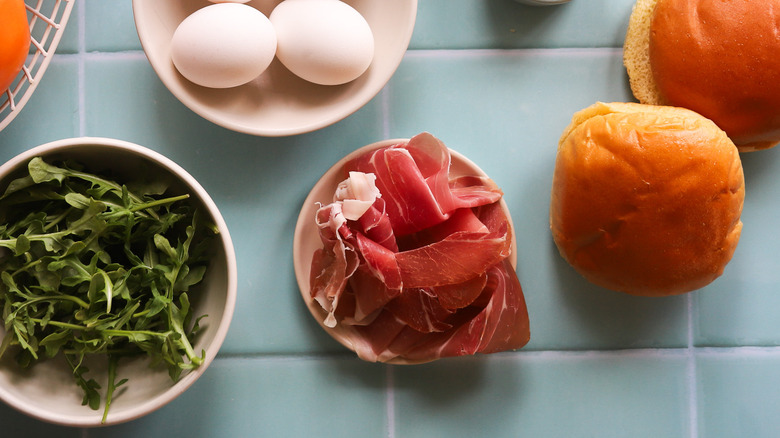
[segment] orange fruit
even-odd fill
[[[28,54],[31,41],[30,30],[24,0],[0,0],[0,93],[7,89],[21,70]]]

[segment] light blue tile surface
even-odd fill
[[[62,54],[68,54],[77,53],[82,50],[83,34],[83,12],[85,8],[83,3],[76,0],[74,0],[74,5],[65,31],[64,32],[57,49],[57,53]],[[36,0],[25,0],[28,2],[38,1]]]
[[[735,346],[744,345],[775,346],[780,345],[780,326],[776,309],[780,308],[778,272],[780,265],[777,248],[780,248],[780,233],[777,229],[778,210],[775,205],[779,193],[777,177],[780,173],[780,157],[777,150],[770,150],[763,154],[742,154],[746,188],[746,199],[742,218],[744,228],[735,254],[718,283],[721,287],[714,291],[697,294],[696,319],[696,344],[703,346]]]
[[[633,0],[575,0],[568,4],[552,7],[543,7],[524,5],[511,0],[420,0],[418,19],[411,45],[412,49],[536,48],[575,47],[618,47],[622,46]]]
[[[141,46],[135,27],[132,11],[132,2],[121,0],[104,0],[98,1],[90,0],[88,7],[84,8],[83,20],[84,26],[83,30],[85,50],[89,52],[94,51],[106,51],[115,52],[129,50],[140,50]]]
[[[78,438],[83,436],[81,431],[75,428],[53,425],[31,418],[13,409],[0,402],[0,423],[3,437],[32,438],[46,437],[71,438]]]
[[[397,371],[394,386],[396,434],[401,437],[427,437],[436,436],[459,437],[494,436],[565,437],[690,437],[688,419],[689,393],[686,378],[687,358],[679,354],[650,355],[627,353],[581,354],[499,355],[484,360],[470,359],[442,362],[428,366],[403,368]]]
[[[780,375],[777,371],[780,366],[780,356],[777,351],[748,350],[736,352],[724,353],[713,352],[700,354],[697,358],[699,425],[699,437],[705,438],[749,437],[754,438],[767,438],[776,437],[778,433],[777,414],[777,407],[780,402]]]
[[[76,57],[67,55],[52,60],[41,82],[23,109],[9,125],[0,134],[0,153],[5,160],[33,146],[64,138],[78,136],[80,111],[79,106],[79,63]]]
[[[80,46],[80,24],[70,25],[71,23],[80,21],[81,12],[83,8],[77,0],[72,0],[73,6],[66,28],[57,47],[57,53],[62,54],[78,53]],[[55,21],[59,18],[63,17],[66,9],[66,1],[54,2],[43,2],[39,0],[24,0],[26,5],[37,11],[40,6],[40,12],[47,17],[53,16],[55,6],[58,12],[56,16]],[[34,24],[31,30],[33,38],[47,46],[54,34],[54,31],[46,21],[39,19]],[[34,47],[30,50],[35,50]]]
[[[211,437],[301,437],[309,436],[341,438],[376,436],[386,436],[388,432],[385,366],[340,359],[327,360],[281,358],[277,359],[225,359],[217,362],[186,394],[143,420],[97,430],[89,433],[89,438],[164,438],[184,436]]]
[[[659,299],[633,297],[601,289],[586,282],[559,257],[549,234],[549,192],[558,138],[574,112],[597,101],[632,101],[621,57],[621,47],[633,0],[573,0],[565,6],[531,7],[508,0],[419,0],[418,18],[410,49],[388,86],[367,105],[345,120],[313,133],[283,138],[263,138],[233,132],[208,122],[181,104],[160,82],[140,49],[129,0],[77,0],[59,51],[37,91],[20,116],[0,134],[0,162],[43,142],[82,135],[112,137],[139,143],[172,158],[200,181],[222,211],[233,238],[239,265],[237,307],[228,337],[212,367],[191,389],[155,414],[120,426],[98,429],[73,429],[47,425],[0,405],[0,437],[188,437],[322,436],[407,438],[444,436],[539,437],[770,437],[780,426],[775,410],[780,339],[780,321],[776,316],[780,237],[775,223],[780,214],[780,149],[743,155],[747,189],[742,240],[723,277],[704,289],[684,296]],[[321,330],[302,302],[291,264],[293,226],[308,190],[332,164],[357,147],[387,138],[408,137],[423,131],[431,132],[474,161],[502,187],[516,227],[518,267],[530,314],[532,341],[522,351],[448,360],[410,367],[362,363]]]

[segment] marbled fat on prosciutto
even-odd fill
[[[328,327],[351,326],[351,341],[358,356],[367,361],[389,361],[397,358],[409,362],[424,362],[444,357],[496,352],[523,347],[530,337],[527,311],[520,283],[508,259],[511,252],[511,231],[508,219],[499,205],[502,193],[492,180],[479,176],[449,177],[451,155],[443,143],[429,133],[422,133],[403,143],[371,151],[347,164],[347,178],[340,184],[332,203],[319,208],[315,217],[323,246],[313,255],[309,294],[328,314],[323,322]]]

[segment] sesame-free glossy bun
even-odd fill
[[[630,19],[624,46],[624,61],[635,97],[642,103],[677,106],[690,109],[712,120],[727,133],[742,152],[772,147],[780,141],[780,39],[780,0],[637,0]]]
[[[576,113],[560,139],[553,178],[550,217],[552,235],[562,257],[589,281],[610,289],[637,295],[660,296],[684,293],[703,287],[719,277],[734,253],[743,226],[740,218],[745,194],[743,172],[738,150],[725,133],[709,120],[687,109],[631,103],[597,103]]]

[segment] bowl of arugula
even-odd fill
[[[0,399],[25,414],[55,424],[84,427],[116,424],[136,419],[165,405],[189,388],[213,361],[227,333],[236,301],[236,259],[226,224],[212,199],[194,178],[171,160],[147,148],[123,141],[101,138],[77,138],[57,141],[28,150],[0,166],[0,372]]]

